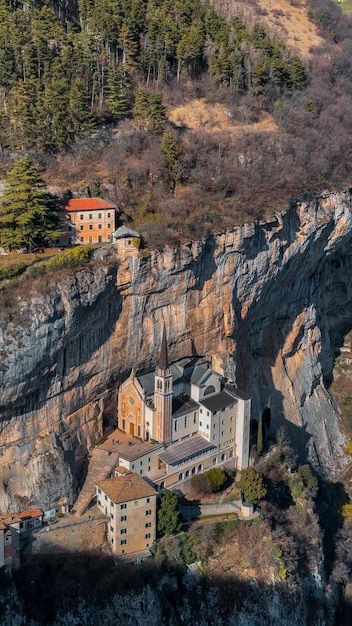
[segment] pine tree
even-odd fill
[[[176,133],[172,128],[168,128],[162,135],[160,143],[161,150],[165,157],[166,161],[165,176],[167,184],[171,191],[175,191],[177,183],[180,177],[180,163],[179,159],[180,155],[180,150],[178,144],[178,138]]]
[[[258,454],[260,454],[262,450],[263,446],[263,420],[262,413],[260,413],[258,422],[257,441],[257,450]]]
[[[35,165],[28,157],[21,157],[16,163],[8,175],[5,185],[5,190],[0,207],[0,244],[7,249],[15,249],[21,247],[25,247],[30,250],[37,246],[42,246],[49,241],[56,239],[61,233],[54,198],[46,192],[44,184]]]

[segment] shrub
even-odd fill
[[[215,492],[219,491],[226,481],[227,477],[223,469],[221,468],[211,468],[206,474],[209,481],[211,485],[211,489],[214,493]]]
[[[192,476],[190,482],[191,487],[196,493],[204,495],[211,493],[212,489],[211,483],[206,472],[201,474],[197,474]]]
[[[25,263],[21,262],[14,264],[7,267],[4,267],[0,268],[0,281],[3,280],[9,280],[24,273],[27,267]]]
[[[267,491],[264,485],[262,475],[250,466],[249,468],[242,470],[241,477],[240,481],[238,481],[237,486],[243,490],[245,499],[253,503],[257,503],[266,496]]]

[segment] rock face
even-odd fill
[[[253,399],[253,419],[271,400],[273,429],[284,424],[302,457],[307,454],[325,477],[344,464],[337,410],[328,392],[334,359],[352,323],[351,192],[346,191],[298,199],[283,213],[264,223],[247,224],[203,240],[121,261],[115,258],[113,246],[85,270],[34,279],[2,293],[0,299],[0,386],[1,390],[0,469],[4,487],[0,494],[0,512],[33,503],[44,507],[63,495],[72,502],[84,473],[88,449],[102,429],[102,418],[114,420],[117,384],[130,370],[155,363],[160,346],[163,321],[166,325],[171,360],[192,354],[216,355],[227,373],[232,371],[239,387],[249,392]]]

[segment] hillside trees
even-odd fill
[[[106,117],[116,122],[130,114],[133,91],[154,81],[149,96],[154,119],[162,115],[162,104],[158,90],[162,83],[207,75],[219,85],[225,85],[239,94],[247,89],[260,90],[273,81],[279,90],[301,88],[305,85],[305,69],[299,58],[291,58],[284,46],[273,41],[258,27],[251,32],[237,19],[229,23],[201,0],[176,0],[172,3],[168,0],[127,0],[117,3],[106,0],[98,0],[94,3],[80,0],[76,9],[70,12],[57,7],[57,14],[47,6],[29,5],[1,4],[0,45],[0,113],[3,118],[1,126],[3,143],[16,150],[34,149],[53,152],[62,149],[91,131],[93,118],[98,122]],[[147,118],[149,129],[156,124],[149,114]],[[141,122],[137,114],[136,125]]]
[[[44,184],[39,175],[38,170],[32,161],[27,157],[22,157],[17,161],[7,177],[5,191],[0,204],[0,244],[7,249],[13,249],[23,247],[29,250],[36,246],[41,246],[50,241],[57,238],[61,233],[54,199],[45,189]]]
[[[167,491],[162,494],[159,508],[157,516],[158,521],[157,524],[158,532],[161,534],[170,534],[179,531],[181,527],[181,518],[179,509],[177,492],[172,491]]]
[[[267,492],[261,474],[251,467],[248,468],[241,471],[241,479],[237,482],[237,486],[243,491],[245,499],[255,504],[264,498]]]

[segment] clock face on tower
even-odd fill
[[[135,404],[135,402],[133,398],[131,396],[128,401],[131,406],[134,406]]]

